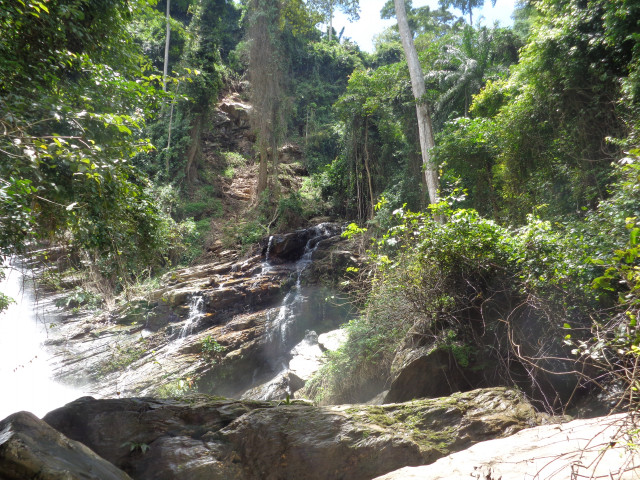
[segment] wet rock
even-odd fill
[[[277,361],[288,365],[291,349],[303,339],[306,330],[316,329],[320,332],[334,328],[348,318],[349,311],[325,300],[332,294],[314,286],[305,288],[293,296],[300,299],[285,309],[287,325],[274,326],[289,288],[296,285],[298,270],[307,266],[291,262],[278,265],[268,264],[261,255],[253,255],[242,259],[227,257],[220,261],[177,270],[162,277],[162,287],[153,292],[147,302],[140,301],[140,309],[132,313],[130,308],[120,308],[100,326],[94,320],[61,322],[52,334],[51,345],[59,346],[56,369],[58,379],[81,386],[91,383],[85,390],[97,396],[133,396],[180,393],[196,386],[202,392],[237,397],[256,385],[268,383],[281,369],[271,364]],[[318,250],[323,248],[322,241],[340,232],[339,224],[325,224],[298,232],[300,247],[303,252],[306,245],[317,246],[310,238],[318,240]],[[301,364],[275,397],[260,394],[255,398],[282,398],[298,389],[300,380],[308,378],[308,369]],[[190,300],[201,297],[201,311],[192,317]],[[202,345],[214,343],[222,347],[213,354],[206,352]],[[273,328],[282,331],[282,338],[268,334]],[[315,364],[321,353],[316,345]],[[196,318],[191,324],[188,318]]]
[[[338,479],[368,479],[404,466],[425,464],[477,442],[508,435],[537,423],[538,418],[531,406],[515,391],[499,388],[473,391],[444,398],[381,406],[362,406],[352,405],[324,407],[282,402],[230,401],[203,396],[187,397],[182,400],[123,399],[109,400],[80,399],[48,414],[43,420],[69,437],[81,442],[135,478],[174,479],[307,479],[311,480]],[[129,448],[121,446],[127,442],[149,447],[143,455],[132,455]]]
[[[289,371],[283,371],[264,383],[248,390],[240,397],[243,399],[250,399],[263,401],[280,400],[284,400],[288,397],[293,398],[293,393],[304,386],[304,380],[300,379],[296,374]]]
[[[0,422],[0,478],[7,480],[22,480],[26,479],[55,480],[130,480],[129,475],[114,466],[77,441],[71,440],[52,428],[29,412],[18,412]]]
[[[320,348],[324,351],[334,351],[336,350],[345,343],[348,337],[348,333],[346,329],[340,328],[318,335],[318,341]]]
[[[273,263],[293,262],[297,260],[303,255],[305,247],[309,239],[309,232],[306,230],[300,230],[292,233],[274,235],[268,241],[269,245],[264,249],[265,257],[268,250],[269,256],[268,260]]]
[[[308,243],[309,248],[313,248],[322,241],[337,236],[340,232],[342,227],[338,224],[332,223],[323,223],[308,229],[299,230],[289,233],[276,235],[266,238],[261,241],[262,253],[266,257],[268,253],[268,260],[274,264],[278,264],[288,262],[294,262],[301,258]]]
[[[291,351],[292,358],[289,363],[289,369],[296,377],[305,381],[311,378],[314,373],[319,370],[323,363],[323,351],[318,342],[318,335],[314,332],[309,332],[302,341],[295,346]],[[305,386],[303,381],[303,385],[299,386],[295,391]]]
[[[454,358],[448,351],[430,346],[417,348],[406,348],[400,351],[394,358],[391,369],[391,385],[383,403],[400,402],[418,398],[444,396],[462,390],[467,390],[472,387],[461,370],[457,366]]]
[[[634,427],[633,419],[623,414],[586,420],[576,420],[565,424],[545,425],[523,430],[507,438],[485,441],[443,458],[428,466],[407,467],[379,477],[375,480],[442,480],[456,478],[491,480],[521,480],[525,478],[536,478],[554,480],[563,480],[571,478],[594,478],[640,479],[640,456],[636,450],[627,448],[624,434]]]

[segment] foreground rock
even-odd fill
[[[85,397],[48,414],[43,420],[69,437],[81,442],[137,479],[306,479],[368,479],[404,466],[424,464],[480,441],[505,436],[538,423],[538,418],[531,406],[516,392],[502,388],[473,391],[444,398],[381,406],[356,406],[316,407],[306,404],[226,400],[203,396],[188,397],[183,400],[124,399],[100,400]],[[140,446],[134,452],[128,445]]]
[[[128,475],[100,457],[79,442],[71,440],[55,430],[29,412],[19,412],[8,417],[0,423],[0,478],[4,480],[22,480],[26,479],[53,480],[131,480]]]
[[[456,478],[492,480],[520,480],[524,478],[556,480],[579,478],[589,479],[602,478],[619,480],[640,478],[640,456],[635,449],[636,441],[625,433],[637,431],[637,423],[625,414],[575,421],[564,424],[539,426],[534,428],[523,430],[508,438],[497,439],[479,443],[463,451],[452,454],[430,465],[418,467],[407,467],[380,477],[375,480],[440,480]]]

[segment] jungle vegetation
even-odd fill
[[[250,244],[275,229],[285,231],[318,214],[352,222],[370,256],[369,265],[350,280],[348,288],[358,292],[360,316],[350,324],[350,341],[330,361],[315,391],[330,398],[347,399],[355,384],[370,382],[372,364],[389,368],[393,353],[409,332],[449,347],[462,365],[487,346],[482,326],[495,325],[495,336],[513,340],[513,330],[533,323],[544,342],[539,351],[520,354],[522,364],[544,371],[548,357],[563,357],[562,368],[594,372],[581,380],[583,387],[621,384],[625,403],[637,402],[640,290],[640,5],[626,0],[528,0],[518,5],[511,28],[473,24],[472,10],[482,2],[443,2],[441,9],[414,8],[410,0],[404,2],[406,21],[420,65],[426,93],[414,93],[399,30],[394,26],[378,36],[374,53],[367,53],[332,28],[333,11],[341,9],[357,17],[357,1],[249,0],[159,0],[0,0],[0,256],[27,255],[35,249],[64,246],[74,267],[89,271],[102,292],[122,293],[141,280],[202,258],[208,240],[227,236],[227,243]],[[233,91],[252,104],[255,145],[252,157],[237,160],[257,167],[258,191],[243,228],[223,224],[224,209],[216,180],[229,172],[211,167],[202,150],[218,100]],[[286,142],[301,145],[309,187],[303,194],[282,189],[278,151]],[[440,200],[428,195],[415,106],[426,109],[432,122],[434,146],[429,152]],[[394,18],[400,1],[388,2],[380,14]],[[512,356],[512,351],[494,351],[494,359]],[[10,300],[0,294],[0,310]],[[172,34],[167,42],[167,14]]]

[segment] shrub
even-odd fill
[[[363,315],[348,325],[349,335],[347,343],[337,352],[330,355],[330,361],[310,385],[309,392],[322,401],[363,401],[369,385],[385,386],[378,380],[381,372],[390,373],[391,362],[400,347],[434,346],[448,350],[461,368],[473,368],[477,356],[479,362],[491,358],[504,367],[500,374],[504,382],[519,384],[549,409],[557,407],[555,395],[562,402],[567,400],[578,380],[565,374],[574,370],[574,362],[565,343],[566,326],[570,325],[577,338],[588,338],[592,317],[599,314],[598,298],[589,286],[596,268],[584,268],[595,253],[592,245],[582,243],[575,234],[532,216],[526,225],[518,229],[508,229],[482,217],[475,210],[453,209],[445,201],[429,213],[413,213],[399,209],[394,212],[396,225],[374,244],[368,255],[375,278]],[[527,377],[519,378],[512,377],[513,367],[529,373]],[[434,218],[447,217],[446,223],[440,224]],[[557,390],[549,397],[550,388]]]

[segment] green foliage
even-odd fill
[[[263,238],[267,231],[262,222],[258,219],[252,219],[254,220],[237,221],[233,221],[226,224],[223,228],[223,243],[226,247],[239,246],[247,247],[248,246],[256,243]]]
[[[591,319],[600,315],[600,304],[589,283],[598,273],[598,267],[586,268],[592,258],[600,253],[596,245],[583,243],[581,234],[533,217],[520,229],[505,228],[471,210],[451,208],[447,202],[441,202],[428,214],[414,213],[399,209],[394,212],[396,225],[378,240],[370,252],[370,261],[375,278],[363,315],[348,325],[349,339],[339,351],[329,356],[330,361],[312,383],[311,393],[332,401],[363,401],[354,397],[353,389],[363,389],[379,381],[381,372],[388,372],[399,345],[409,342],[415,346],[429,345],[449,351],[460,367],[474,369],[478,354],[487,355],[483,345],[491,345],[489,355],[503,359],[520,357],[509,346],[508,335],[529,335],[533,332],[546,340],[540,352],[529,352],[526,360],[536,376],[553,367],[545,363],[546,355],[569,358],[569,350],[561,343],[565,334],[560,327],[565,322],[576,327],[576,335],[585,338]],[[444,224],[435,221],[432,216],[448,218]]]
[[[105,375],[122,370],[141,358],[148,353],[147,340],[141,339],[137,344],[133,344],[125,347],[117,344],[112,348],[112,354],[111,358],[99,367],[99,375]]]
[[[288,196],[280,199],[277,206],[278,224],[279,228],[284,229],[288,229],[295,228],[301,225],[304,219],[305,214],[303,204],[303,200],[301,196],[298,192],[291,192]]]
[[[15,300],[5,294],[1,292],[0,293],[0,314],[5,310],[13,303],[15,303]],[[4,280],[5,276],[4,270],[0,270],[0,281]]]
[[[210,362],[215,363],[222,355],[226,350],[226,347],[217,342],[210,334],[201,341],[201,349],[203,356],[207,358]]]
[[[194,381],[190,376],[185,378],[180,378],[164,384],[157,388],[155,392],[156,395],[161,398],[179,398],[184,396],[190,392],[194,387]]]
[[[56,306],[60,308],[71,308],[75,309],[82,307],[89,309],[97,309],[102,305],[103,301],[101,297],[94,292],[86,290],[84,288],[77,286],[63,297],[56,300]]]
[[[513,68],[507,81],[492,82],[476,97],[470,110],[475,118],[471,121],[451,123],[439,139],[438,159],[445,162],[450,176],[462,179],[462,185],[470,190],[470,203],[487,214],[489,204],[494,217],[522,222],[536,205],[548,204],[545,214],[548,218],[579,212],[584,208],[593,209],[607,197],[607,186],[611,180],[611,162],[620,155],[620,146],[629,141],[633,146],[638,115],[637,95],[630,93],[637,88],[637,38],[631,33],[640,13],[622,1],[607,1],[542,0],[528,7],[526,15],[530,24],[527,43],[520,52],[520,62]]]
[[[0,121],[5,134],[0,139],[0,148],[7,159],[0,166],[0,254],[22,253],[26,244],[44,239],[71,238],[75,248],[88,252],[91,258],[101,258],[97,268],[114,286],[126,283],[131,272],[155,268],[162,264],[167,245],[167,220],[147,193],[147,179],[131,165],[131,157],[150,150],[150,144],[142,136],[145,118],[151,115],[161,96],[155,89],[159,77],[147,74],[143,57],[125,29],[131,17],[145,11],[145,2],[113,3],[58,0],[44,3],[3,1],[0,6],[3,35],[0,44]]]
[[[353,236],[360,235],[366,232],[367,230],[366,228],[362,228],[358,226],[358,225],[354,223],[350,223],[345,229],[342,233],[341,236],[350,240]]]
[[[129,441],[122,444],[121,447],[129,447],[129,452],[132,453],[139,451],[143,454],[144,454],[151,448],[148,444],[144,443],[141,443]]]
[[[637,368],[640,351],[640,335],[638,329],[638,319],[640,315],[640,225],[638,213],[640,206],[640,166],[638,158],[639,151],[635,150],[620,163],[615,193],[610,200],[602,204],[598,212],[592,215],[591,222],[598,226],[604,237],[601,252],[592,262],[605,270],[590,283],[594,292],[604,300],[610,299],[616,306],[608,311],[606,317],[592,325],[592,335],[588,338],[576,338],[573,328],[565,338],[566,344],[573,348],[572,353],[582,360],[592,362],[607,373],[601,381],[623,387],[619,404],[636,409],[640,398],[638,394],[638,380],[640,373]]]

